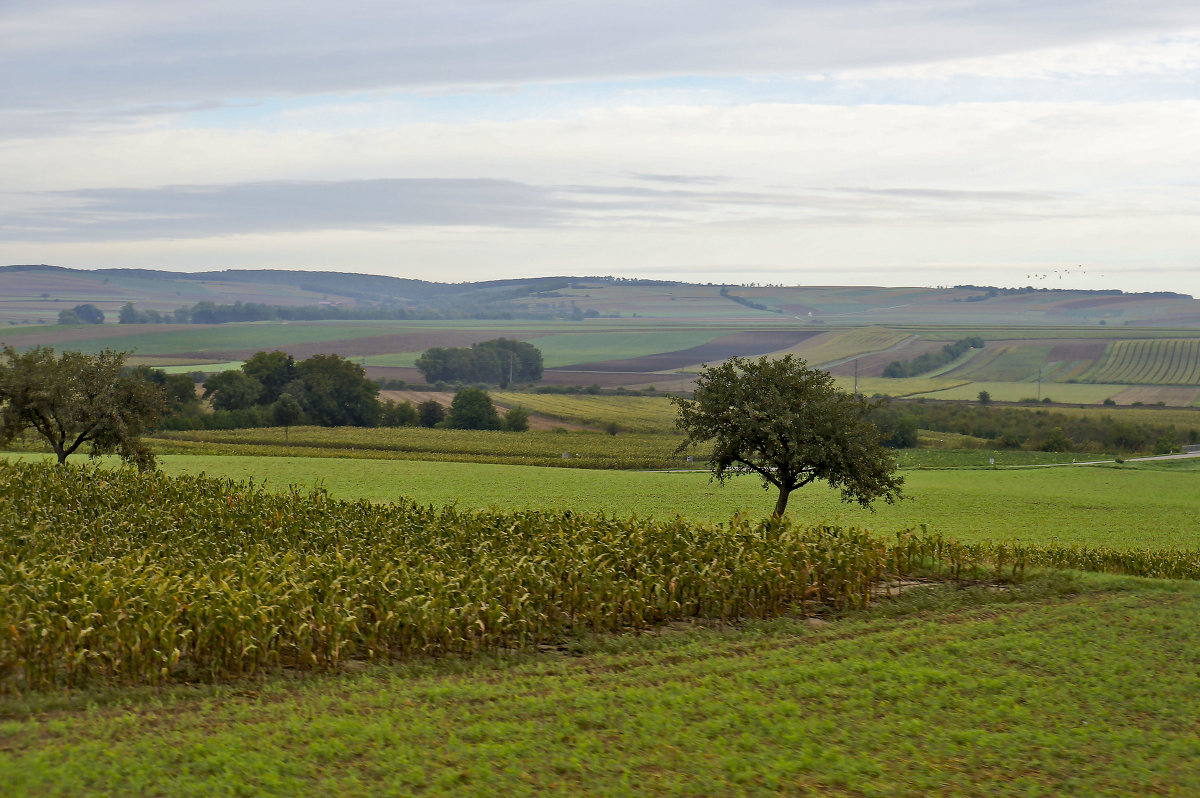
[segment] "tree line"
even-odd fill
[[[543,359],[540,350],[528,342],[499,338],[473,344],[469,347],[434,347],[427,350],[414,363],[428,383],[448,382],[499,384],[504,387],[514,382],[532,382],[541,378],[543,371]]]
[[[896,360],[888,364],[882,372],[882,376],[888,378],[897,378],[914,377],[934,370],[952,362],[970,349],[976,348],[981,349],[985,345],[983,339],[977,336],[970,336],[944,346],[938,351],[925,353],[911,360],[906,361]]]
[[[1127,421],[1105,414],[1071,415],[1043,409],[1028,410],[946,402],[923,402],[919,401],[892,402],[872,410],[871,419],[882,431],[886,445],[911,449],[917,445],[917,429],[960,434],[981,439],[986,446],[994,448],[1073,452],[1150,452],[1165,453],[1176,450],[1180,445],[1200,443],[1200,428],[1181,429],[1169,424]]]

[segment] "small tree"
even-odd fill
[[[56,358],[53,349],[37,347],[21,355],[10,345],[2,350],[8,364],[0,367],[0,443],[6,444],[26,429],[32,428],[49,443],[60,465],[84,444],[90,444],[91,457],[116,452],[124,460],[144,470],[154,468],[154,456],[139,436],[157,420],[163,405],[162,390],[135,375],[122,375],[125,354],[108,349],[94,355],[66,351]]]
[[[991,400],[991,397],[989,392],[985,390],[981,390],[978,394],[978,400],[979,404],[984,405],[990,404]]]
[[[903,479],[894,475],[896,464],[879,442],[880,432],[866,417],[874,405],[864,398],[837,390],[829,373],[807,367],[804,361],[789,355],[774,361],[764,357],[754,361],[735,357],[716,367],[705,367],[697,379],[693,400],[672,397],[680,412],[676,424],[687,435],[676,451],[681,452],[711,440],[714,447],[709,459],[713,477],[723,484],[733,474],[758,473],[765,489],[774,485],[779,492],[773,515],[783,515],[791,492],[819,479],[841,490],[843,501],[856,501],[866,508],[877,498],[891,504],[899,498]]]
[[[456,393],[451,403],[450,409],[445,421],[447,427],[455,429],[479,429],[496,430],[501,429],[502,423],[489,394],[484,390],[477,388],[464,388]]]
[[[435,399],[430,399],[417,404],[417,411],[419,424],[423,427],[433,427],[444,420],[446,415],[444,406]]]
[[[299,401],[292,394],[284,393],[271,405],[272,420],[276,424],[285,428],[285,443],[288,439],[290,427],[302,419],[303,415],[303,409]]]
[[[529,430],[529,411],[523,407],[518,406],[510,409],[506,412],[503,419],[502,428],[507,431],[520,432]]]

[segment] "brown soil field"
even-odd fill
[[[579,372],[615,372],[638,373],[670,371],[702,363],[715,364],[734,356],[754,356],[766,354],[788,348],[823,331],[745,331],[719,337],[706,344],[677,351],[628,359],[598,362],[574,365],[571,370]]]
[[[1047,358],[1051,361],[1086,360],[1095,360],[1102,355],[1108,342],[1104,340],[1065,340],[1055,343]]]

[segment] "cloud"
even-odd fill
[[[336,5],[299,5],[289,0],[225,1],[185,4],[143,0],[28,0],[8,3],[0,27],[0,68],[9,78],[0,85],[0,107],[12,110],[110,109],[236,97],[280,97],[364,91],[442,89],[690,75],[777,75],[884,69],[995,57],[1200,28],[1200,7],[1189,0],[1148,0],[1135,4],[1113,0],[1046,0],[1042,2],[998,3],[987,0],[845,0],[835,4],[820,0],[744,0],[688,0],[668,4],[628,0],[499,3],[492,0],[443,0],[437,3],[389,3],[364,0]]]

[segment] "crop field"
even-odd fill
[[[678,410],[667,397],[539,394],[498,391],[491,394],[497,403],[509,407],[521,405],[533,412],[575,423],[599,427],[612,423],[618,424],[622,430],[647,433],[674,432]]]
[[[685,456],[672,454],[680,437],[642,433],[624,433],[613,436],[601,433],[535,430],[519,433],[484,430],[460,430],[416,428],[351,428],[295,427],[288,430],[281,428],[160,432],[152,439],[159,451],[176,452],[265,455],[275,457],[312,456],[349,459],[388,458],[546,465],[588,469],[669,468],[685,465]]]
[[[1196,554],[1027,545],[964,545],[937,535],[904,531],[886,540],[860,528],[735,518],[720,526],[684,520],[619,519],[585,512],[510,511],[423,507],[414,503],[338,502],[322,492],[269,492],[246,483],[114,469],[0,461],[6,501],[0,509],[0,692],[106,683],[154,684],[179,680],[219,681],[286,669],[328,671],[351,661],[535,647],[571,634],[643,629],[672,620],[772,617],[813,606],[836,609],[868,606],[875,584],[916,574],[1016,578],[1029,566],[1053,562],[1157,576],[1200,577]]]
[[[685,349],[704,344],[725,334],[725,330],[715,329],[673,329],[675,330],[594,332],[582,333],[564,333],[537,338],[534,344],[542,351],[544,364],[548,368],[557,368],[596,361],[604,361],[633,358]]]
[[[905,332],[879,327],[868,327],[827,332],[801,342],[785,351],[805,359],[811,366],[824,366],[867,353],[884,351],[903,343],[913,337]]]
[[[1196,717],[1200,716],[1200,683],[1192,663],[1200,640],[1200,592],[1193,583],[1076,576],[1005,591],[915,590],[899,601],[821,623],[784,619],[599,640],[570,652],[420,662],[345,676],[218,686],[26,697],[3,713],[0,779],[14,795],[274,795],[583,796],[812,795],[871,798],[1194,795],[1200,793]]]
[[[969,542],[1021,540],[1033,544],[1200,549],[1200,530],[1194,520],[1200,512],[1200,472],[1196,460],[1158,466],[986,468],[988,452],[944,453],[946,463],[975,462],[979,467],[965,470],[917,468],[904,469],[906,498],[894,505],[877,505],[874,513],[839,501],[836,492],[815,484],[793,494],[787,512],[796,522],[861,526],[885,535],[924,524],[931,531]],[[210,476],[259,482],[274,491],[286,491],[289,485],[326,488],[332,497],[386,502],[411,500],[423,505],[453,504],[466,509],[494,506],[507,510],[564,510],[662,518],[681,516],[699,522],[726,522],[735,511],[756,519],[769,513],[775,499],[756,478],[736,478],[724,486],[709,481],[707,472],[654,472],[606,471],[433,461],[218,455],[161,455],[160,466],[166,474]],[[1029,463],[1032,453],[995,453],[997,465]],[[8,455],[12,458],[41,459],[30,455]]]
[[[930,399],[976,401],[980,391],[987,391],[993,401],[1015,402],[1038,397],[1038,387],[1036,382],[1013,382],[971,381],[945,388],[907,394],[912,397],[924,396]],[[1128,386],[1078,383],[1059,383],[1043,382],[1040,391],[1042,398],[1050,397],[1054,402],[1074,404],[1101,404],[1105,398],[1116,398]]]
[[[1159,385],[1200,385],[1200,339],[1170,339],[1117,341],[1110,343],[1103,357],[1085,376],[1089,380],[1099,382]]]
[[[968,381],[946,377],[930,378],[918,377],[902,378],[861,377],[857,380],[860,393],[870,396],[877,395],[895,397],[905,397],[931,394],[971,385]],[[837,376],[834,383],[842,390],[851,391],[855,383],[853,376]]]

